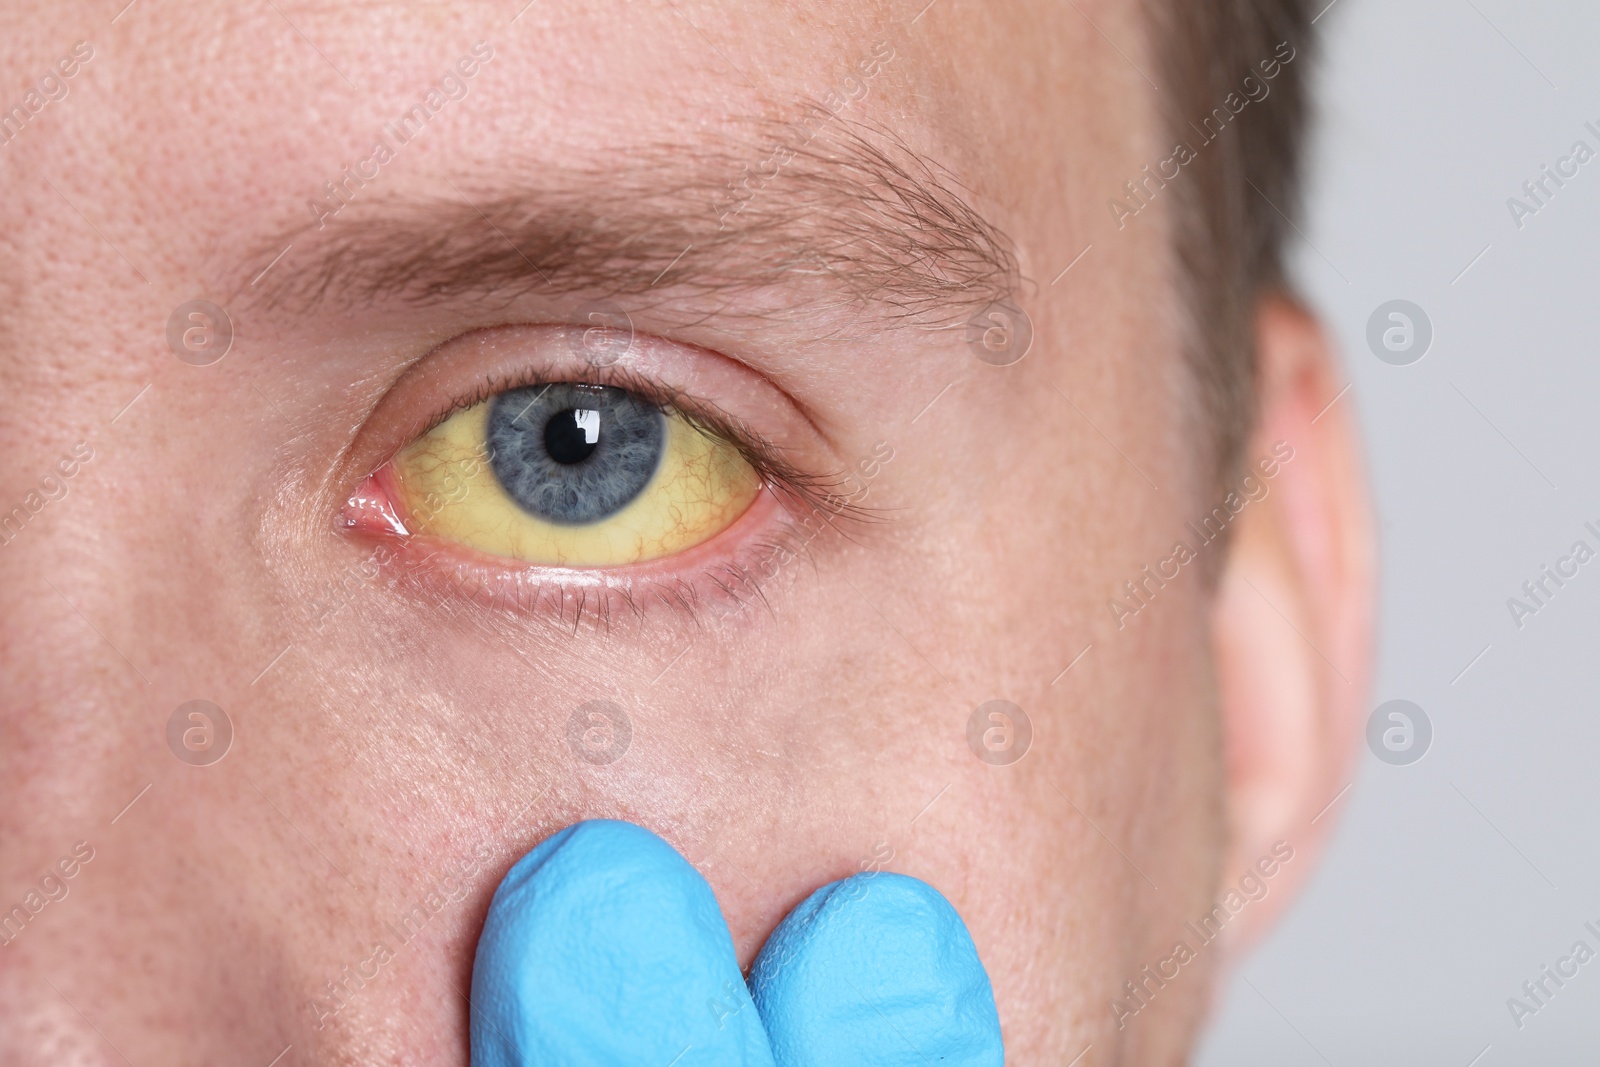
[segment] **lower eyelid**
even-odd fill
[[[776,586],[797,570],[795,563],[810,556],[818,533],[796,522],[777,494],[763,487],[744,515],[714,537],[677,555],[608,569],[567,568],[521,563],[424,537],[399,535],[387,526],[380,498],[370,495],[363,516],[352,516],[351,530],[380,547],[373,554],[393,589],[433,609],[446,602],[463,602],[484,615],[543,620],[570,630],[588,621],[608,626],[627,617],[647,623],[664,617],[678,623],[703,624],[706,619],[743,615],[753,604],[766,602]]]

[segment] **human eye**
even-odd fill
[[[574,358],[562,327],[518,326],[481,331],[447,342],[401,378],[369,417],[381,451],[344,506],[346,528],[403,544],[431,570],[444,569],[519,604],[554,599],[560,608],[568,585],[621,591],[631,599],[650,585],[671,586],[675,601],[698,599],[697,582],[708,582],[713,593],[752,592],[776,554],[788,559],[799,519],[811,526],[855,517],[860,510],[829,493],[840,465],[808,419],[781,390],[722,356],[656,338],[639,338],[624,361],[601,368]]]
[[[509,388],[452,415],[397,453],[384,469],[400,521],[409,533],[526,563],[583,568],[614,567],[664,558],[707,541],[736,521],[750,507],[763,481],[735,444],[701,428],[683,413],[627,388],[574,381],[552,381]]]

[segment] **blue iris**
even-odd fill
[[[518,387],[491,400],[486,434],[491,466],[502,487],[524,510],[545,521],[565,525],[587,524],[609,517],[633,501],[653,479],[664,450],[666,431],[664,412],[625,389],[571,383]]]

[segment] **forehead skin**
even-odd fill
[[[512,861],[556,829],[585,817],[631,818],[664,834],[712,881],[746,964],[783,913],[813,889],[893,850],[889,868],[928,879],[961,911],[992,974],[1012,1063],[1065,1062],[1093,1042],[1093,1062],[1175,1062],[1206,994],[1203,974],[1187,974],[1136,1027],[1119,1032],[1106,1005],[1212,896],[1219,839],[1217,748],[1201,581],[1176,582],[1147,624],[1118,634],[1104,604],[1198,509],[1197,436],[1185,408],[1160,225],[1111,229],[1104,201],[1156,154],[1134,4],[935,2],[794,5],[541,0],[530,4],[137,3],[8,5],[0,17],[0,101],[9,106],[80,39],[95,55],[0,151],[0,266],[7,296],[0,318],[0,507],[23,501],[79,440],[94,456],[0,553],[0,906],[11,907],[80,839],[96,856],[0,955],[0,1061],[83,1063],[267,1062],[288,1044],[301,1063],[464,1064],[472,947],[493,887]],[[726,313],[674,318],[672,288],[645,328],[746,362],[808,411],[841,466],[892,446],[869,502],[888,519],[850,539],[829,534],[766,591],[768,604],[713,629],[650,613],[607,630],[420,604],[380,581],[362,583],[332,626],[309,628],[307,604],[365,556],[335,524],[363,421],[406,364],[463,330],[558,315],[571,306],[521,293],[504,306],[283,306],[256,297],[249,280],[273,258],[270,242],[312,220],[306,204],[478,40],[495,56],[348,209],[352,227],[383,206],[576,172],[629,174],[652,145],[738,152],[754,121],[786,121],[839,87],[881,41],[895,53],[848,116],[887,131],[960,181],[968,203],[1013,239],[1036,341],[1027,359],[1005,370],[979,364],[963,341],[964,306],[896,329],[837,308],[827,325],[781,314],[783,288],[728,293]],[[467,857],[466,887],[322,1028],[308,1005]],[[238,338],[222,363],[197,369],[175,359],[164,334],[173,308],[199,296],[231,307]],[[202,769],[173,760],[164,733],[172,708],[199,697],[228,708],[238,735],[226,760]],[[1027,708],[1037,733],[1029,756],[1008,769],[979,763],[964,740],[971,709],[997,697]],[[631,709],[633,747],[612,766],[578,764],[563,741],[572,706],[598,697]],[[312,231],[270,270],[293,273],[314,262],[322,235]]]

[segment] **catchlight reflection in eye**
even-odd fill
[[[752,504],[762,479],[734,445],[705,434],[680,415],[622,388],[555,382],[509,390],[455,414],[400,451],[389,463],[389,475],[402,521],[409,531],[522,562],[575,567],[609,567],[662,558],[702,543],[732,524]]]

